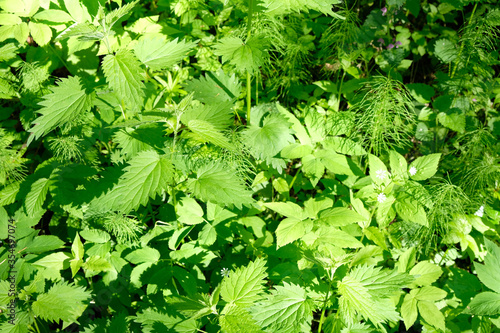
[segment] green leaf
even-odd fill
[[[24,206],[26,210],[27,216],[31,217],[35,216],[35,213],[42,209],[42,206],[46,198],[47,193],[51,182],[48,178],[40,178],[31,185],[30,192],[25,196]]]
[[[477,275],[480,280],[485,286],[498,293],[500,293],[500,247],[488,239],[486,237],[484,240],[486,248],[488,252],[485,257],[484,264],[479,264],[475,262],[474,265]]]
[[[268,56],[267,50],[268,46],[268,42],[263,36],[255,35],[249,38],[246,43],[238,37],[224,37],[214,46],[214,53],[219,56],[222,56],[222,63],[230,62],[236,69],[239,73],[245,73],[247,72],[252,73],[258,70],[265,62]]]
[[[435,154],[431,154],[419,157],[414,161],[410,164],[409,171],[411,179],[416,180],[425,180],[431,177],[436,173],[441,155],[441,153],[437,153]]]
[[[310,327],[312,319],[312,313],[314,309],[314,304],[312,299],[308,298],[306,290],[299,286],[292,283],[283,282],[284,286],[276,286],[272,292],[272,296],[268,296],[267,300],[256,304],[250,308],[250,312],[258,324],[263,328],[267,328],[268,331],[275,332],[297,332],[302,325]]]
[[[391,172],[396,176],[400,177],[403,179],[408,179],[408,165],[406,159],[401,155],[395,151],[391,150],[389,153],[390,163]]]
[[[259,159],[268,161],[277,154],[290,143],[295,142],[288,122],[281,114],[271,114],[264,119],[262,127],[254,125],[250,125],[241,133],[245,144],[254,156]]]
[[[61,320],[68,324],[76,322],[86,308],[88,300],[91,298],[91,294],[82,287],[75,286],[66,282],[58,282],[52,286],[48,292],[38,295],[37,300],[32,303],[32,309],[35,315],[45,320],[52,322],[58,322]]]
[[[417,289],[415,289],[410,292],[416,300],[423,301],[438,301],[446,297],[447,293],[447,292],[439,288],[432,286],[427,286]]]
[[[159,251],[153,248],[147,247],[143,247],[145,248],[138,249],[133,251],[125,256],[125,259],[134,264],[151,263],[155,263],[160,259],[160,255]]]
[[[92,19],[89,14],[86,6],[82,4],[79,0],[64,0],[64,4],[68,12],[76,22],[81,23],[87,21],[92,21]]]
[[[67,261],[71,258],[67,253],[63,252],[55,252],[57,253],[52,253],[40,259],[33,263],[34,266],[39,266],[47,268],[50,270],[54,270],[59,271],[65,269],[70,266],[69,265],[69,261]]]
[[[319,181],[322,177],[325,171],[325,167],[323,164],[321,159],[316,157],[312,154],[308,154],[302,158],[302,170],[306,176],[310,179],[313,186],[316,186]]]
[[[445,320],[444,316],[440,310],[436,306],[433,302],[425,301],[419,301],[417,304],[418,309],[420,314],[425,321],[436,328],[441,329],[439,330],[445,331]]]
[[[410,294],[406,294],[403,302],[401,306],[401,315],[403,319],[405,326],[407,330],[414,324],[418,316],[417,304],[417,300],[412,296]]]
[[[466,119],[465,114],[461,110],[457,108],[452,108],[444,112],[440,112],[437,116],[438,121],[444,126],[454,131],[461,133],[465,133]]]
[[[219,162],[211,162],[199,167],[196,171],[196,177],[188,179],[188,188],[196,197],[205,202],[210,201],[222,205],[234,205],[240,208],[244,205],[248,205],[252,203],[251,192],[246,189],[246,187],[234,171]]]
[[[208,122],[203,120],[195,120],[190,120],[187,124],[188,128],[195,134],[197,140],[203,142],[209,142],[215,144],[215,145],[228,150],[234,150],[235,147],[223,133],[217,130],[215,126]]]
[[[353,223],[360,222],[364,220],[363,216],[360,215],[353,210],[343,207],[333,207],[335,208],[330,208],[323,210],[319,213],[319,220],[331,226],[345,226]]]
[[[291,218],[286,218],[282,220],[276,230],[277,248],[284,246],[300,238],[305,235],[306,231],[306,222],[298,218],[290,217]]]
[[[134,6],[139,3],[139,0],[135,0],[135,1],[130,2],[114,10],[110,13],[106,15],[105,19],[108,26],[111,27],[119,20],[126,15],[131,12]]]
[[[435,90],[431,86],[421,83],[409,83],[411,84],[406,84],[406,88],[410,91],[410,93],[418,102],[423,103],[430,103],[432,98],[435,94]]]
[[[339,153],[347,155],[365,155],[367,154],[366,150],[362,146],[362,145],[350,139],[342,137],[330,137],[324,141],[325,148],[331,149]]]
[[[58,127],[70,125],[84,113],[89,111],[92,105],[94,94],[88,92],[82,88],[79,77],[68,77],[60,80],[57,87],[51,88],[52,93],[43,96],[44,100],[38,104],[44,107],[37,112],[43,114],[33,122],[35,126],[29,130],[34,134],[27,142],[37,139]]]
[[[260,328],[247,310],[241,307],[228,304],[224,308],[221,312],[221,316],[219,318],[219,324],[221,327],[223,333],[238,333],[242,332],[249,333],[264,333]]]
[[[316,242],[321,243],[334,245],[343,248],[359,248],[364,246],[358,239],[351,235],[346,232],[334,227],[328,226],[322,226],[315,232],[317,237]]]
[[[108,193],[103,197],[98,198],[93,201],[98,210],[115,210],[127,213],[138,208],[141,205],[147,205],[149,198],[153,198],[158,194],[162,193],[172,181],[173,177],[173,167],[170,161],[165,155],[160,156],[156,151],[145,151],[138,154],[129,161],[129,165],[125,168],[125,172],[120,178],[117,185]]]
[[[415,278],[414,284],[421,286],[426,286],[431,284],[437,280],[442,274],[442,269],[438,266],[427,261],[421,261],[410,270],[410,275],[413,275]]]
[[[449,63],[455,60],[458,56],[458,51],[454,43],[447,39],[440,39],[436,41],[435,46],[435,54],[441,61],[445,63]]]
[[[73,21],[73,19],[69,14],[64,11],[56,9],[45,9],[45,10],[38,12],[32,17],[38,21],[46,21],[52,23],[62,23],[69,22]]]
[[[265,260],[258,258],[254,262],[250,262],[246,267],[241,267],[229,273],[229,277],[224,277],[221,286],[220,295],[226,302],[240,306],[246,307],[251,305],[262,298],[264,287],[265,279],[267,276],[265,264],[266,264]]]
[[[127,49],[121,49],[114,55],[107,55],[104,59],[102,63],[103,70],[107,81],[111,89],[113,89],[117,97],[127,103],[130,108],[138,107],[142,104],[142,100],[145,95],[143,89],[145,88],[143,83],[141,74],[143,71],[140,66],[140,63],[131,51]]]
[[[281,215],[288,217],[292,217],[298,219],[302,219],[303,213],[303,209],[298,205],[292,202],[288,201],[286,202],[276,202],[264,203],[264,206],[280,214]]]
[[[370,154],[369,157],[369,167],[370,171],[369,173],[372,180],[375,184],[380,185],[387,182],[391,176],[387,169],[385,165],[377,156]]]
[[[50,235],[39,235],[27,246],[26,251],[28,253],[41,253],[55,250],[60,248],[66,243],[56,236]]]
[[[94,243],[103,244],[109,242],[111,238],[109,234],[106,231],[93,229],[85,229],[87,230],[82,230],[81,229],[80,234],[86,241]]]
[[[197,107],[193,107],[186,110],[181,116],[181,120],[185,125],[189,126],[189,123],[194,120],[198,120],[208,124],[216,130],[221,131],[226,129],[235,121],[233,120],[232,103],[229,101],[225,101],[214,104],[209,104]]]
[[[30,33],[33,38],[34,41],[41,46],[43,46],[47,45],[50,41],[52,37],[52,32],[51,28],[47,25],[42,23],[37,23],[30,21],[28,25],[30,30]]]
[[[87,259],[85,263],[81,265],[85,270],[85,276],[87,277],[91,277],[96,275],[102,272],[108,271],[112,269],[111,265],[107,260],[96,255],[92,255]]]
[[[423,207],[416,201],[411,197],[403,193],[397,200],[395,204],[396,211],[401,218],[406,221],[416,223],[424,226],[428,226],[427,216]]]
[[[194,93],[194,98],[204,103],[207,103],[214,106],[222,102],[232,101],[238,97],[241,93],[241,85],[238,79],[234,74],[230,76],[224,73],[221,68],[217,73],[208,73],[205,75],[187,82],[186,91]]]
[[[485,316],[495,316],[500,314],[500,293],[486,292],[482,292],[475,296],[469,304],[468,309],[464,312],[476,315]]]
[[[140,40],[134,47],[135,54],[140,61],[147,66],[156,71],[169,68],[180,61],[187,56],[190,51],[197,45],[196,42],[187,42],[184,40],[178,43],[178,38],[168,42],[164,38],[152,37],[147,37]]]
[[[178,221],[184,224],[191,225],[202,223],[205,219],[203,217],[204,213],[202,208],[195,199],[186,197],[177,202],[176,211],[178,215]]]
[[[320,158],[323,165],[331,172],[336,174],[345,175],[359,175],[360,172],[358,167],[349,159],[345,155],[338,154],[331,150],[324,149],[315,152],[315,156]]]

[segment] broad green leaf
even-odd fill
[[[416,223],[424,226],[428,226],[428,222],[426,213],[422,206],[417,203],[412,197],[406,196],[402,196],[396,200],[395,207],[398,214],[404,221]]]
[[[210,201],[222,205],[234,205],[241,208],[244,205],[252,204],[251,192],[247,190],[245,186],[234,171],[220,163],[212,162],[199,167],[196,171],[196,177],[188,179],[188,188],[196,197],[205,202]]]
[[[440,277],[442,273],[442,269],[438,266],[427,261],[421,261],[410,270],[410,275],[413,275],[415,278],[414,284],[421,286],[427,286],[433,283]]]
[[[111,264],[107,260],[96,255],[91,255],[81,267],[84,268],[86,278],[91,277],[103,272],[111,270],[112,268]]]
[[[245,144],[256,158],[264,160],[272,158],[280,152],[285,146],[294,141],[288,121],[281,114],[271,114],[264,119],[262,127],[254,125],[251,125],[241,133],[245,143]]]
[[[407,330],[414,324],[418,316],[417,304],[417,300],[412,296],[410,294],[406,294],[403,302],[401,306],[401,315],[403,319],[405,326]]]
[[[460,133],[465,133],[466,117],[464,113],[460,109],[456,108],[452,108],[444,112],[440,112],[437,116],[438,122],[447,128]]]
[[[411,83],[405,85],[407,89],[408,89],[410,93],[418,102],[423,103],[430,103],[432,99],[432,98],[435,94],[435,90],[431,86],[421,83]]]
[[[163,332],[192,333],[198,331],[200,325],[198,321],[192,318],[186,319],[182,316],[170,313],[165,310],[156,310],[152,308],[147,308],[136,314],[134,321],[141,324],[141,332],[156,332],[161,329]]]
[[[214,46],[214,53],[217,55],[222,56],[222,63],[229,62],[235,67],[237,72],[244,73],[248,72],[251,73],[258,70],[265,62],[268,56],[267,47],[268,49],[268,42],[264,37],[257,35],[253,35],[246,43],[238,37],[224,37]]]
[[[66,125],[70,125],[84,113],[89,111],[92,105],[94,94],[87,91],[82,87],[79,77],[68,77],[60,80],[57,87],[51,88],[52,93],[43,96],[44,100],[38,104],[44,107],[37,112],[43,114],[33,122],[35,126],[29,130],[33,134],[27,142],[30,142],[43,136],[57,127],[61,127]]]
[[[406,159],[401,155],[395,151],[391,150],[389,153],[390,163],[391,172],[396,176],[400,177],[403,179],[408,179],[408,165]]]
[[[313,149],[310,145],[304,145],[297,143],[289,145],[282,149],[280,155],[285,158],[293,159],[302,158],[312,153]]]
[[[455,60],[458,56],[458,51],[454,43],[447,39],[440,39],[435,42],[434,51],[435,55],[443,62],[445,63],[449,63]]]
[[[185,125],[189,126],[189,123],[193,120],[197,120],[201,121],[208,122],[210,126],[216,130],[221,131],[227,129],[234,121],[233,117],[233,113],[231,109],[233,104],[229,101],[225,101],[214,104],[209,104],[196,107],[192,107],[187,109],[182,115],[181,120]]]
[[[119,180],[117,185],[108,193],[103,197],[95,199],[94,204],[101,209],[108,207],[112,209],[126,213],[136,209],[141,205],[146,205],[150,199],[163,192],[172,181],[173,177],[173,167],[169,159],[165,156],[161,156],[155,151],[150,150],[139,153],[129,161],[129,165],[125,168],[125,172]]]
[[[61,271],[59,270],[65,269],[69,267],[69,259],[72,259],[71,258],[67,253],[63,252],[55,252],[57,253],[52,253],[40,259],[33,263],[34,266],[41,266],[49,269],[52,270]]]
[[[251,305],[262,298],[262,296],[264,289],[265,279],[267,276],[265,264],[267,264],[263,259],[259,258],[252,262],[251,262],[245,267],[241,267],[229,273],[229,276],[224,277],[221,286],[220,295],[226,302],[240,306],[246,307]]]
[[[284,246],[300,238],[306,234],[306,221],[294,217],[290,217],[282,220],[276,230],[276,238],[277,248]]]
[[[30,192],[26,195],[25,199],[24,204],[25,209],[28,216],[33,217],[35,213],[42,209],[42,206],[45,201],[46,197],[50,184],[50,180],[47,178],[40,178],[31,185]]]
[[[184,290],[185,290],[188,295],[193,296],[197,293],[197,287],[196,278],[194,278],[192,274],[190,274],[187,270],[177,266],[173,266],[172,268],[174,277],[179,283]]]
[[[316,242],[320,244],[322,243],[329,244],[343,248],[359,248],[364,246],[358,239],[351,235],[346,232],[334,227],[328,226],[322,226],[315,232],[317,237]]]
[[[204,103],[208,103],[214,106],[222,102],[232,101],[238,97],[241,93],[241,85],[238,79],[234,74],[230,76],[224,73],[221,68],[218,72],[212,73],[208,73],[205,75],[187,82],[186,91],[194,93],[194,98]]]
[[[86,241],[100,244],[109,242],[111,238],[109,234],[106,231],[93,229],[85,229],[87,230],[82,230],[79,232],[80,234]]]
[[[198,241],[202,244],[208,246],[213,245],[215,242],[217,238],[217,232],[214,226],[211,224],[207,222],[203,227],[199,234],[198,235]]]
[[[88,301],[91,297],[91,293],[87,291],[82,287],[75,286],[66,282],[58,282],[51,287],[47,293],[39,294],[35,302],[33,302],[31,307],[35,315],[50,322],[58,322],[61,320],[68,324],[76,322],[88,305]]]
[[[66,8],[68,12],[76,22],[81,23],[88,21],[89,22],[93,20],[88,12],[88,11],[87,7],[78,0],[64,0],[64,3]]]
[[[473,267],[476,269],[477,275],[480,280],[485,286],[498,293],[500,293],[500,247],[485,237],[485,242],[486,248],[488,252],[485,257],[484,264],[479,264],[475,262]]]
[[[410,292],[412,296],[416,299],[420,301],[438,301],[446,297],[447,293],[447,292],[439,288],[432,286],[424,286],[424,287],[417,289],[415,289]]]
[[[319,181],[322,177],[325,171],[325,167],[323,164],[321,159],[316,157],[312,154],[308,154],[302,158],[302,170],[307,177],[309,177],[313,186],[316,186]]]
[[[315,151],[314,155],[320,158],[323,165],[331,172],[335,174],[346,175],[359,175],[359,169],[352,161],[342,154],[338,154],[331,150],[322,149],[324,150]]]
[[[464,312],[476,315],[485,316],[495,316],[500,314],[500,293],[487,292],[483,292],[475,296],[469,304],[468,309]]]
[[[60,248],[66,243],[56,236],[52,235],[39,235],[27,246],[26,251],[28,253],[41,253],[55,250]]]
[[[138,59],[147,66],[156,71],[169,68],[180,61],[187,56],[192,49],[196,46],[196,42],[187,42],[183,40],[179,42],[177,38],[168,42],[163,38],[154,37],[152,38],[147,37],[140,40],[134,47],[134,51]]]
[[[18,16],[14,14],[0,13],[0,21],[2,25],[16,25],[22,23],[22,19]]]
[[[158,261],[160,257],[160,255],[159,251],[153,248],[147,247],[143,247],[145,248],[138,249],[133,251],[125,256],[125,259],[134,264],[149,263],[154,263]]]
[[[135,57],[131,50],[125,49],[121,49],[114,55],[107,55],[104,59],[102,63],[103,70],[107,81],[111,89],[113,89],[117,97],[127,103],[130,108],[138,107],[142,104],[142,100],[145,95],[143,89],[145,88],[143,83],[141,74],[143,71],[140,66],[140,62]]]
[[[326,148],[331,149],[339,153],[347,155],[365,155],[367,154],[366,150],[362,146],[362,145],[350,139],[342,137],[332,137],[325,140],[324,144]]]
[[[403,288],[408,286],[413,280],[414,278],[405,273],[401,273],[396,270],[383,269],[379,267],[363,265],[364,266],[357,266],[349,272],[350,277],[360,282],[368,291],[371,295],[377,298],[389,297],[393,294],[398,293]]]
[[[380,185],[388,182],[391,176],[387,169],[387,168],[383,162],[376,156],[370,153],[369,158],[369,167],[370,171],[369,173],[372,180],[375,184]]]
[[[177,202],[176,211],[178,215],[178,221],[184,224],[191,225],[202,223],[205,219],[203,217],[204,213],[202,208],[195,199],[186,197],[181,199],[181,200]]]
[[[288,122],[292,124],[292,128],[294,132],[294,134],[299,140],[301,144],[307,146],[311,146],[312,144],[311,139],[304,126],[292,113],[279,104],[276,104],[277,110],[286,118]]]
[[[69,14],[64,11],[56,9],[46,9],[35,14],[35,15],[32,17],[38,21],[45,21],[53,23],[63,23],[73,21],[73,19]]]
[[[188,128],[195,134],[195,138],[200,141],[205,142],[209,142],[215,144],[215,145],[228,150],[234,150],[234,146],[224,134],[216,129],[217,128],[207,121],[194,119],[187,123]]]
[[[267,328],[268,331],[277,332],[279,330],[285,332],[298,332],[300,327],[303,325],[310,327],[314,308],[314,303],[307,295],[306,290],[297,285],[284,282],[282,286],[276,286],[272,292],[272,296],[268,296],[267,300],[256,304],[250,308],[250,312],[258,324],[263,328]]]
[[[323,210],[319,213],[319,220],[331,226],[345,226],[354,223],[360,222],[364,220],[363,216],[360,215],[353,210],[343,207],[333,207],[335,208],[330,208]]]
[[[276,202],[264,203],[264,206],[284,216],[298,219],[302,219],[303,213],[303,209],[298,205],[292,202],[288,201],[286,202]]]
[[[445,332],[445,318],[441,311],[439,310],[433,302],[425,301],[418,301],[417,305],[419,312],[423,319],[429,324]]]
[[[238,333],[242,332],[249,333],[264,333],[260,328],[247,310],[241,307],[229,304],[224,307],[225,308],[221,311],[221,315],[219,318],[219,325],[221,326],[222,332],[227,333]]]
[[[439,152],[435,154],[431,154],[419,157],[414,161],[410,165],[408,171],[411,179],[419,181],[420,180],[425,180],[431,177],[436,173],[441,155]]]
[[[33,38],[34,41],[41,46],[43,46],[47,45],[50,41],[52,37],[52,32],[51,28],[47,25],[42,23],[38,23],[32,22],[30,21],[28,25],[29,25],[30,33]]]

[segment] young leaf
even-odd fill
[[[234,205],[240,208],[244,205],[252,204],[251,192],[247,190],[244,184],[237,176],[234,171],[219,162],[212,162],[199,167],[196,171],[196,178],[192,178],[188,180],[188,186],[190,191],[198,198],[203,201],[210,201],[222,205]]]
[[[425,321],[431,325],[445,332],[445,318],[441,311],[437,307],[433,302],[425,301],[419,301],[417,304],[418,309],[420,314]]]
[[[41,209],[46,197],[49,187],[51,181],[47,178],[40,178],[31,185],[30,192],[26,196],[24,203],[25,210],[28,216],[33,217],[37,211]]]
[[[152,150],[139,153],[129,161],[129,166],[125,167],[125,172],[119,180],[117,185],[108,193],[104,197],[96,198],[93,202],[94,207],[100,210],[115,210],[123,213],[127,213],[137,208],[141,205],[146,205],[149,199],[154,197],[164,191],[171,182],[173,178],[173,167],[171,163],[165,156],[161,156],[156,152]]]
[[[411,163],[408,171],[410,174],[411,179],[416,180],[423,180],[427,179],[431,177],[436,173],[441,155],[440,152],[436,154],[431,154],[419,157]]]
[[[277,248],[284,246],[300,238],[306,234],[306,222],[302,220],[295,217],[289,217],[291,218],[286,218],[280,222],[279,226],[276,230]]]
[[[243,73],[247,72],[252,73],[257,70],[264,64],[268,56],[267,50],[268,42],[263,36],[251,36],[250,39],[245,42],[237,37],[226,37],[220,40],[215,46],[214,54],[222,56],[222,63],[229,62],[234,66],[238,72]]]
[[[118,98],[123,100],[131,107],[138,107],[141,103],[142,99],[144,96],[144,85],[141,80],[142,78],[141,74],[143,71],[140,66],[140,63],[131,51],[127,49],[121,49],[114,55],[107,55],[104,59],[102,64],[104,73],[107,81],[111,89],[113,89]]]
[[[442,269],[438,266],[427,261],[421,261],[411,269],[409,274],[414,276],[415,278],[414,284],[421,286],[426,286],[431,284],[437,280],[442,274]]]
[[[196,46],[196,42],[187,42],[184,40],[178,42],[178,38],[168,42],[163,38],[145,38],[140,40],[134,47],[134,51],[138,59],[147,66],[156,71],[169,68],[180,61],[187,56],[188,53]]]
[[[57,87],[50,88],[53,93],[43,96],[44,100],[38,104],[44,107],[37,112],[43,114],[32,123],[36,125],[29,130],[33,134],[28,141],[28,143],[45,135],[56,128],[70,124],[85,112],[89,111],[92,105],[94,94],[86,91],[80,83],[79,77],[68,77],[60,80]]]
[[[312,313],[314,309],[314,303],[307,295],[306,290],[299,286],[292,283],[290,284],[284,282],[282,286],[276,286],[272,292],[272,296],[268,296],[267,300],[256,304],[250,308],[250,312],[258,324],[272,332],[298,332],[301,325],[306,325],[310,327],[312,319]]]
[[[258,258],[254,262],[250,262],[246,267],[241,267],[232,272],[229,273],[229,277],[224,277],[221,286],[220,294],[225,301],[229,303],[244,307],[249,306],[261,299],[261,295],[263,291],[264,280],[267,276],[265,264],[267,263],[262,259]]]
[[[32,303],[32,309],[35,315],[45,320],[52,322],[58,322],[61,320],[68,324],[76,322],[86,308],[88,299],[91,299],[91,293],[87,291],[82,287],[75,286],[66,282],[57,282],[48,292],[38,295],[37,300]]]

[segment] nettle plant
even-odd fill
[[[0,116],[0,237],[6,240],[9,220],[14,221],[16,243],[1,249],[1,264],[0,307],[3,313],[15,300],[15,323],[2,313],[1,332],[311,332],[332,332],[467,331],[488,332],[499,326],[500,248],[491,240],[498,240],[498,119],[490,99],[497,90],[494,66],[499,55],[487,55],[496,41],[496,11],[491,4],[475,2],[460,37],[439,24],[452,23],[469,2],[458,4],[389,0],[384,8],[333,0],[166,1],[131,2],[76,0],[0,0],[0,96],[4,99]],[[436,82],[407,83],[407,70],[423,56],[431,56],[447,69],[436,74]],[[427,16],[429,25],[411,33],[407,22]],[[468,78],[477,70],[482,76],[477,85]],[[455,52],[441,43],[460,45]],[[406,59],[412,50],[415,59]]]

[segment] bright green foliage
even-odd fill
[[[189,51],[195,47],[196,43],[183,41],[178,42],[178,38],[168,42],[160,38],[144,38],[138,43],[134,47],[135,54],[142,63],[153,70],[159,70],[169,68],[184,58]]]
[[[214,104],[226,101],[231,101],[237,97],[238,97],[241,92],[241,86],[239,81],[235,74],[231,75],[225,74],[221,69],[217,73],[208,73],[205,75],[187,82],[186,87],[187,91],[194,93],[194,98],[204,103]]]
[[[125,168],[125,172],[120,178],[116,186],[102,198],[93,202],[96,208],[101,211],[113,210],[127,213],[137,208],[141,205],[146,205],[149,199],[152,198],[166,190],[168,185],[172,182],[173,176],[173,167],[170,161],[164,156],[158,154],[157,152],[149,150],[140,153],[129,161],[129,165]]]
[[[199,199],[205,201],[209,201],[223,205],[234,205],[239,207],[253,203],[250,191],[248,191],[243,183],[238,178],[233,170],[221,163],[213,162],[200,167],[196,171],[196,177],[188,180],[188,189]]]
[[[220,317],[219,322],[220,327],[221,325],[222,332],[227,333],[237,333],[241,332],[254,333],[261,333],[263,332],[258,324],[254,321],[249,312],[245,309],[241,307],[232,305],[227,305],[223,310]]]
[[[26,197],[25,203],[25,207],[26,211],[29,216],[34,216],[34,214],[42,208],[42,205],[46,198],[47,193],[50,185],[50,180],[46,178],[41,178],[36,181],[32,184],[31,189],[29,193]]]
[[[36,315],[45,320],[56,322],[61,320],[68,324],[76,322],[86,308],[88,304],[91,294],[82,287],[78,287],[64,282],[58,282],[52,286],[47,293],[40,294],[35,302],[33,302],[32,309]]]
[[[215,47],[215,53],[222,57],[222,62],[230,62],[235,67],[238,72],[242,73],[247,72],[252,73],[258,70],[260,66],[264,65],[268,56],[266,50],[267,52],[268,43],[265,37],[257,35],[258,36],[253,36],[245,42],[237,37],[226,37],[219,41],[219,42]]]
[[[302,325],[310,325],[312,318],[312,312],[314,309],[314,305],[311,299],[307,295],[306,290],[297,285],[284,282],[283,286],[276,286],[272,293],[266,300],[256,304],[250,308],[250,312],[255,320],[261,327],[266,328],[271,331],[288,332],[297,332]]]
[[[128,106],[134,108],[139,106],[143,97],[144,97],[142,78],[141,73],[143,72],[140,66],[140,62],[135,57],[131,51],[126,49],[121,49],[114,55],[107,55],[104,59],[102,65],[107,82],[118,98],[126,102]]]
[[[94,96],[91,92],[90,94],[82,87],[79,77],[71,77],[60,80],[57,87],[52,88],[52,93],[44,96],[44,100],[38,104],[44,107],[37,112],[43,114],[34,121],[34,126],[30,131],[33,135],[30,140],[35,140],[43,136],[58,127],[73,126],[80,116],[91,109],[92,101]]]
[[[265,266],[266,262],[262,259],[258,259],[255,261],[250,263],[245,267],[238,268],[233,272],[229,273],[229,277],[225,277],[222,282],[220,294],[225,302],[239,306],[246,307],[251,305],[260,300],[263,293],[265,279],[267,275]]]

